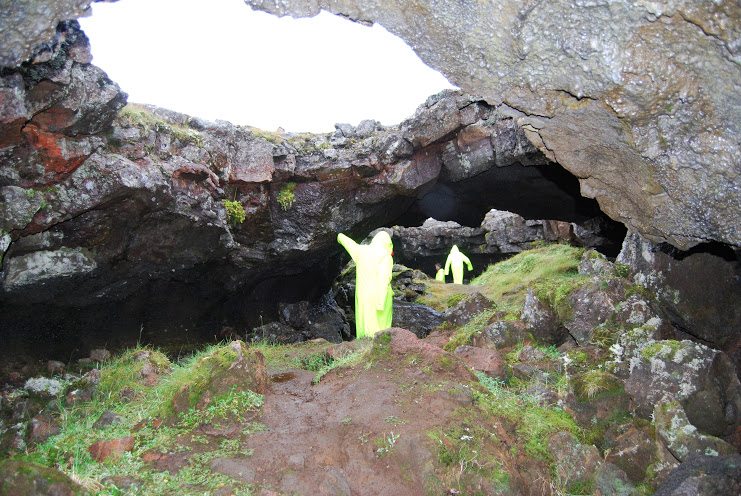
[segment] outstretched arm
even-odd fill
[[[358,254],[358,247],[359,245],[350,238],[342,233],[339,233],[337,237],[337,241],[345,248],[353,260],[357,262],[356,258]]]
[[[452,260],[452,254],[449,254],[446,260],[444,271],[445,276],[449,275],[449,272]]]
[[[466,255],[462,254],[461,253],[462,260],[467,264],[468,268],[469,272],[470,271],[473,269],[472,264],[470,260]]]

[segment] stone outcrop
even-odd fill
[[[1,73],[5,97],[0,122],[0,231],[3,250],[0,327],[16,336],[47,329],[95,344],[94,335],[102,330],[108,335],[124,331],[152,340],[168,329],[175,340],[235,325],[239,334],[276,317],[278,301],[317,301],[328,289],[342,262],[336,232],[367,234],[374,227],[391,224],[398,218],[419,222],[440,206],[433,197],[441,187],[451,193],[446,219],[472,218],[515,198],[504,195],[470,196],[476,187],[505,192],[512,190],[513,181],[526,177],[537,191],[537,201],[524,202],[533,213],[548,211],[569,221],[586,220],[599,213],[595,204],[578,197],[575,181],[531,145],[510,114],[459,92],[445,92],[428,99],[411,119],[388,129],[370,120],[355,126],[338,125],[335,133],[323,135],[271,133],[221,122],[210,122],[154,107],[125,105],[126,95],[97,68],[91,65],[87,40],[75,21],[59,24],[59,39],[48,61],[29,62]]]
[[[421,0],[403,4],[383,0],[297,1],[247,0],[248,5],[277,15],[314,16],[322,9],[362,23],[377,22],[409,43],[425,63],[446,75],[450,81],[469,93],[483,96],[489,103],[510,108],[516,124],[526,130],[531,141],[549,157],[579,177],[583,195],[597,199],[604,212],[653,241],[667,241],[684,250],[707,240],[741,245],[741,233],[735,226],[741,213],[741,201],[738,193],[740,152],[738,140],[741,104],[737,83],[741,76],[738,21],[741,11],[737,2],[646,2],[630,0],[600,4],[563,2],[532,3],[503,0],[479,3],[444,3]]]
[[[639,253],[654,253],[650,270],[626,260],[640,274],[657,276],[637,282],[657,291],[671,322],[679,331],[738,356],[737,307],[737,278],[739,234],[739,110],[738,5],[732,3],[619,1],[609,5],[533,4],[503,0],[474,6],[416,1],[400,6],[391,2],[249,0],[248,5],[280,15],[314,16],[322,8],[359,22],[378,22],[410,43],[423,60],[477,99],[455,91],[433,96],[408,121],[389,129],[367,120],[355,127],[341,123],[334,134],[321,136],[267,133],[221,122],[211,123],[160,109],[123,106],[127,96],[92,64],[87,40],[73,19],[87,11],[91,0],[7,2],[0,11],[0,272],[0,328],[16,336],[44,329],[61,336],[138,329],[145,339],[166,330],[174,337],[198,329],[205,333],[233,323],[256,325],[275,308],[276,300],[317,300],[340,268],[340,255],[333,238],[338,229],[360,236],[383,224],[416,225],[429,216],[478,227],[482,213],[492,208],[516,210],[527,219],[553,218],[583,224],[599,213],[595,204],[578,195],[596,198],[603,211],[641,235]],[[697,276],[708,266],[705,277],[718,279],[716,306],[705,317]],[[501,236],[529,235],[527,222],[488,236],[487,245],[505,246]],[[227,215],[224,199],[242,205],[247,221],[239,223],[239,210]],[[705,241],[720,242],[677,254],[661,240],[685,250]],[[572,236],[584,238],[589,234],[574,227]],[[42,333],[32,347],[48,343]]]
[[[655,295],[673,326],[681,332],[678,338],[690,338],[724,351],[735,361],[738,370],[741,363],[741,307],[738,303],[741,299],[741,254],[739,250],[716,244],[687,252],[680,252],[665,244],[656,244],[635,233],[628,233],[617,261],[628,266],[635,282]]]

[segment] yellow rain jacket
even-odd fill
[[[468,257],[458,250],[457,244],[453,246],[447,258],[445,268],[445,275],[449,274],[450,269],[452,269],[453,275],[453,282],[456,284],[463,284],[463,263],[466,263],[470,272],[473,268],[471,262]]]
[[[337,240],[347,251],[356,265],[355,312],[356,328],[356,337],[372,336],[380,331],[391,328],[393,292],[390,285],[393,265],[393,245],[388,232],[380,231],[373,238],[369,245],[360,245],[347,236],[341,233],[337,235]]]

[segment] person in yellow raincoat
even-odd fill
[[[452,268],[453,275],[453,282],[456,284],[463,284],[463,264],[466,263],[470,272],[473,269],[472,264],[469,258],[457,249],[459,248],[454,244],[447,258],[445,268],[445,274],[447,275]]]
[[[356,337],[361,338],[367,336],[371,337],[380,331],[391,327],[392,317],[392,306],[393,292],[390,284],[392,276],[393,260],[393,246],[390,235],[384,231],[380,231],[373,238],[369,245],[360,245],[347,236],[341,233],[337,235],[337,240],[347,251],[356,265],[355,309],[356,331]]]
[[[445,271],[441,266],[441,265],[437,263],[435,264],[436,272],[435,279],[440,282],[441,282],[445,283],[445,279],[446,275]]]

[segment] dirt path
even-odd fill
[[[251,435],[244,446],[254,450],[250,458],[223,458],[214,461],[211,469],[253,484],[282,494],[355,495],[423,495],[431,483],[435,447],[428,434],[429,430],[445,426],[458,407],[471,404],[471,394],[463,388],[427,375],[414,366],[394,366],[384,369],[373,368],[366,370],[362,365],[353,369],[336,371],[329,374],[317,385],[312,385],[313,373],[302,370],[292,370],[273,375],[272,389],[266,396],[261,420],[268,430]]]

